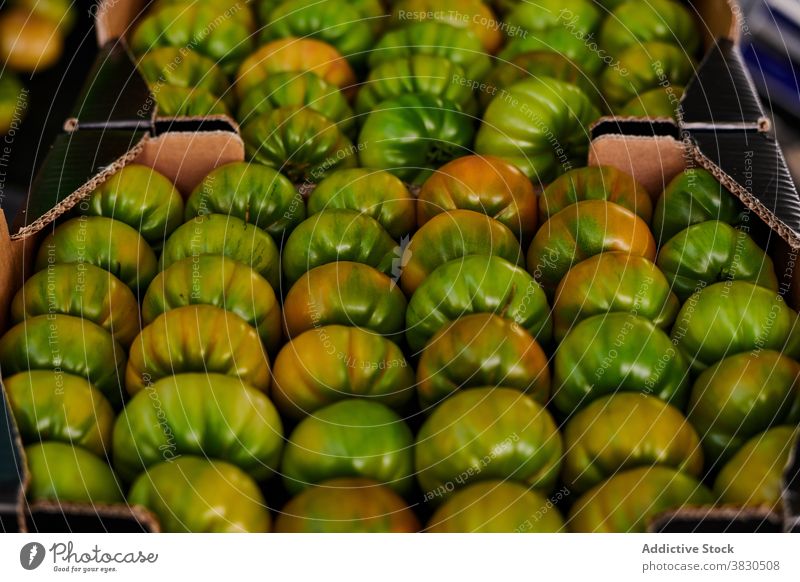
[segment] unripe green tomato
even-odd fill
[[[174,460],[160,463],[150,468],[133,483],[127,498],[128,505],[140,505],[154,513],[158,519],[162,532],[229,533],[269,532],[271,527],[271,518],[265,501],[256,483],[244,472],[233,465],[222,461],[185,455]]]
[[[217,66],[215,61],[197,52],[186,47],[161,47],[149,51],[142,56],[137,63],[137,68],[150,87],[168,85],[186,88],[197,88],[202,89],[221,99],[230,109],[235,103],[235,97],[226,74]]]
[[[105,461],[84,449],[59,442],[43,442],[26,447],[25,454],[29,476],[26,496],[29,503],[44,501],[63,503],[112,504],[124,502],[123,495],[114,473]]]
[[[619,55],[625,48],[653,41],[660,41],[674,45],[691,56],[699,49],[701,36],[692,14],[682,3],[671,0],[649,0],[645,4],[635,0],[630,0],[614,7],[613,12],[604,19],[599,38],[601,46],[612,54]]]
[[[230,110],[221,98],[202,88],[188,88],[170,85],[156,85],[151,87],[151,92],[155,98],[157,109],[156,118],[195,117],[203,118],[217,116],[225,116],[232,117]]]

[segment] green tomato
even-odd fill
[[[594,78],[586,73],[578,64],[565,56],[546,48],[538,50],[533,50],[520,53],[513,57],[498,60],[486,78],[484,87],[478,87],[480,104],[485,108],[494,97],[511,86],[520,81],[533,78],[549,77],[578,87],[600,109],[603,102]]]
[[[293,182],[317,183],[334,169],[356,167],[356,148],[335,123],[323,115],[309,108],[295,106],[279,108],[255,117],[242,131],[248,156],[252,161],[276,168]]]
[[[627,312],[646,318],[665,331],[669,331],[680,308],[680,302],[671,290],[670,283],[658,267],[646,258],[621,252],[604,252],[578,263],[563,277],[556,291],[553,307],[554,336],[557,341],[562,341],[572,327],[591,316],[613,312]]]
[[[394,338],[403,332],[407,301],[405,297],[392,279],[368,265],[346,261],[340,261],[319,266],[303,274],[287,293],[284,302],[284,324],[290,339],[308,330],[332,324],[362,327],[375,333]]]
[[[601,114],[583,92],[575,86],[553,79],[543,77],[521,81],[512,85],[499,95],[493,98],[486,110],[475,143],[476,153],[494,155],[505,159],[519,168],[530,178],[537,182],[546,183],[577,165],[584,166],[590,142],[588,127]]]
[[[533,337],[523,328],[515,322],[490,313],[478,313],[462,317],[437,332],[422,352],[417,369],[417,388],[422,406],[429,409],[461,389],[492,385],[514,388],[526,393],[541,404],[546,404],[550,395],[550,375],[547,356]]]
[[[534,52],[552,52],[563,56],[580,68],[588,77],[595,77],[603,71],[606,61],[604,57],[588,48],[594,41],[579,31],[573,31],[564,26],[557,26],[528,34],[513,36],[499,54],[500,61],[509,61],[523,54]]]
[[[359,478],[339,478],[325,481],[321,484],[306,489],[289,501],[279,513],[274,530],[279,533],[411,533],[419,531],[420,525],[415,515],[400,496],[390,488],[369,479]]]
[[[384,62],[420,54],[444,57],[462,68],[468,79],[479,80],[483,78],[490,68],[491,62],[479,39],[472,31],[435,20],[413,21],[404,26],[386,33],[372,49],[368,59],[369,69],[375,69]]]
[[[285,486],[291,493],[297,493],[310,486],[336,477],[365,477],[386,485],[401,494],[408,492],[413,480],[413,438],[410,429],[398,415],[382,404],[360,399],[351,399],[337,402],[319,410],[299,423],[289,438],[283,455],[282,470]]]
[[[215,61],[193,50],[182,47],[167,46],[150,50],[141,57],[136,66],[148,85],[159,87],[165,85],[181,87],[188,89],[202,89],[223,100],[228,107],[234,106],[235,97],[227,77],[223,71],[216,65]]]
[[[41,242],[33,271],[37,272],[48,268],[53,265],[65,263],[87,263],[101,268],[113,274],[136,293],[145,289],[157,272],[157,260],[153,250],[137,231],[123,222],[102,216],[81,216],[62,223]]]
[[[150,468],[133,483],[127,499],[129,506],[137,505],[145,507],[156,515],[164,532],[185,533],[229,533],[269,532],[271,525],[271,519],[264,499],[256,483],[240,469],[226,462],[186,455],[168,462],[163,462]]]
[[[717,495],[721,504],[739,507],[766,507],[776,512],[780,512],[782,508],[783,480],[783,473],[789,461],[790,455],[796,444],[800,429],[795,426],[778,426],[753,437],[725,464],[714,482],[714,491]]]
[[[349,0],[348,5],[356,9],[361,17],[368,20],[375,31],[380,30],[385,11],[380,0]],[[256,0],[256,10],[261,22],[268,22],[273,11],[287,0]],[[324,2],[328,0],[321,0]]]
[[[274,363],[273,370],[272,398],[282,413],[295,418],[301,418],[341,399],[360,397],[396,408],[402,407],[411,397],[414,384],[414,373],[399,347],[392,341],[360,328],[340,325],[328,325],[301,333],[282,348]]]
[[[250,89],[242,99],[237,118],[241,124],[245,125],[256,116],[283,107],[297,106],[318,112],[337,124],[343,132],[349,134],[355,123],[353,112],[344,95],[338,88],[312,72],[301,71],[299,72],[281,72],[268,76],[265,81]]]
[[[655,465],[666,466],[699,479],[703,466],[703,456],[698,435],[679,410],[655,397],[640,393],[620,392],[594,401],[571,417],[564,430],[565,454],[562,478],[572,492],[583,493],[619,472],[638,467]]]
[[[634,0],[630,0],[614,7],[613,11],[603,22],[599,36],[600,44],[609,52],[618,55],[629,47],[653,41],[660,41],[674,45],[687,54],[692,55],[696,53],[700,45],[701,36],[691,12],[679,2],[671,0],[649,0],[645,3]]]
[[[462,67],[443,56],[416,54],[383,62],[372,70],[357,94],[356,103],[356,112],[360,115],[366,114],[377,108],[381,102],[406,94],[426,94],[454,104],[467,115],[477,114],[477,103],[473,94],[471,85],[467,84]]]
[[[399,263],[402,252],[397,244],[377,221],[368,215],[345,209],[332,209],[319,212],[307,219],[296,228],[287,239],[282,252],[282,266],[288,285],[293,284],[306,272],[318,266],[338,261],[350,261],[369,265],[386,274],[391,276],[393,263]]]
[[[438,508],[428,523],[425,531],[432,533],[556,533],[562,531],[564,523],[560,513],[544,495],[521,484],[511,481],[488,480],[470,485],[457,491]]]
[[[166,242],[160,258],[160,266],[162,270],[185,258],[206,255],[221,255],[249,266],[265,278],[274,289],[280,289],[279,250],[270,235],[263,230],[236,217],[219,214],[205,214],[196,217],[178,228]]]
[[[194,217],[210,214],[224,214],[234,216],[265,231],[279,244],[290,231],[305,218],[305,207],[301,196],[287,178],[272,168],[253,162],[232,162],[217,168],[208,174],[193,191],[186,203],[184,219],[188,222]]]
[[[269,351],[275,353],[282,343],[281,311],[277,297],[271,285],[253,269],[232,259],[216,255],[202,255],[195,257],[188,257],[172,264],[155,278],[149,287],[142,302],[142,320],[145,325],[152,323],[158,316],[172,309],[189,305],[210,305],[227,310],[236,314],[257,330],[262,342]]]
[[[563,174],[546,187],[539,197],[539,211],[541,220],[547,220],[569,206],[585,200],[603,200],[614,203],[629,210],[638,216],[646,223],[650,223],[652,216],[652,202],[647,190],[629,174],[611,166],[593,166],[573,169]]]
[[[723,187],[712,174],[702,168],[691,168],[677,175],[668,185],[657,201],[652,226],[657,241],[662,244],[689,226],[710,220],[718,220],[734,226],[740,225],[747,220],[742,203]]]
[[[654,466],[633,469],[619,473],[591,489],[576,501],[569,514],[567,524],[571,532],[614,533],[644,533],[653,519],[663,512],[685,508],[701,507],[711,505],[714,499],[710,491],[692,477],[668,467]]]
[[[527,33],[535,33],[558,27],[587,34],[598,29],[605,14],[593,4],[592,0],[537,0],[536,3],[521,2],[517,4],[505,18],[505,23],[511,27],[517,27]]]
[[[96,188],[88,198],[80,202],[78,208],[81,214],[95,216],[103,216],[123,222],[137,230],[153,248],[159,248],[174,230],[181,224],[184,205],[181,195],[169,179],[151,168],[138,164],[128,164]]]
[[[683,305],[671,332],[672,342],[688,357],[694,372],[698,373],[729,356],[750,351],[771,350],[781,351],[788,356],[796,359],[800,358],[800,330],[797,313],[786,305],[783,300],[776,292],[745,281],[727,281],[710,285],[691,296]]]
[[[727,357],[704,371],[695,382],[691,394],[688,418],[701,434],[706,455],[711,461],[718,460],[727,461],[744,445],[747,440],[777,424],[800,424],[800,364],[777,351],[764,350],[754,353],[744,353]]]
[[[545,294],[538,283],[524,270],[499,257],[484,255],[472,255],[443,264],[427,278],[411,298],[406,315],[406,337],[411,348],[415,352],[422,350],[434,334],[454,320],[472,313],[494,313],[515,322],[526,330],[542,345],[550,342],[552,331],[549,306]]]
[[[127,391],[132,395],[148,388],[159,379],[176,374],[193,372],[218,373],[234,377],[266,393],[270,383],[269,359],[260,341],[257,331],[238,315],[210,305],[190,305],[173,309],[157,317],[150,325],[146,326],[135,340],[130,351],[125,377]]]
[[[565,416],[585,407],[602,396],[619,392],[640,392],[653,395],[682,409],[687,399],[690,382],[688,363],[666,334],[647,319],[629,313],[610,313],[590,317],[573,327],[558,347],[555,357],[553,376],[554,395],[553,404]]]
[[[308,215],[313,215],[326,209],[336,208],[349,209],[369,215],[380,223],[394,240],[408,239],[408,235],[416,226],[416,207],[414,199],[402,181],[388,171],[361,168],[335,170],[318,184],[307,200]]]
[[[94,388],[83,378],[56,371],[34,370],[4,378],[3,383],[15,421],[24,442],[51,441],[63,442],[82,447],[96,455],[103,457],[110,448],[114,414],[112,407],[103,394]]]
[[[631,46],[620,54],[617,66],[606,68],[599,80],[601,89],[612,109],[621,108],[640,95],[668,84],[684,87],[695,73],[695,63],[684,50],[673,45],[660,42],[648,42]]]
[[[69,503],[108,504],[123,503],[124,499],[115,475],[112,470],[104,460],[82,448],[59,442],[44,442],[26,447],[25,452],[29,477],[26,493],[28,503],[44,502]]]
[[[269,17],[261,33],[261,42],[267,42],[274,39],[292,37],[317,38],[326,42],[333,46],[346,58],[356,63],[364,61],[376,39],[372,23],[363,17],[360,11],[347,0],[286,0],[270,11]]]
[[[25,112],[27,105],[26,93],[22,84],[18,79],[11,71],[5,70],[0,76],[0,135],[6,135],[12,126],[19,123],[21,115]]]
[[[601,200],[586,200],[569,206],[553,216],[540,228],[528,250],[527,257],[528,270],[542,285],[549,295],[553,295],[562,279],[573,266],[591,257],[605,252],[616,251],[638,256],[654,261],[656,257],[656,244],[646,223],[632,212],[619,205]]]
[[[198,88],[187,88],[169,85],[151,86],[151,91],[155,98],[157,106],[157,117],[161,118],[168,117],[206,117],[223,115],[231,117],[231,113],[223,100],[204,89]]]
[[[450,261],[477,254],[497,256],[516,264],[522,263],[522,253],[519,243],[511,230],[500,222],[484,214],[470,210],[453,210],[438,214],[423,225],[413,236],[403,253],[401,264],[402,268],[401,285],[407,295],[413,294],[427,278],[440,266]]]
[[[406,181],[421,184],[435,168],[453,159],[469,152],[473,136],[473,118],[459,110],[457,105],[427,94],[404,94],[380,103],[368,114],[359,135],[358,146],[361,165],[366,167],[387,170]]]
[[[441,496],[447,497],[453,490],[478,481],[498,479],[520,482],[544,493],[550,492],[555,485],[560,467],[563,448],[561,436],[552,417],[544,407],[523,393],[511,388],[488,387],[463,390],[441,403],[423,424],[417,436],[415,447],[415,468],[426,502]]]
[[[715,282],[739,280],[751,282],[774,291],[778,291],[778,283],[772,261],[748,234],[720,221],[707,221],[693,225],[678,233],[663,245],[658,254],[657,265],[666,276],[678,298],[684,301],[695,292]]]
[[[57,25],[60,32],[66,36],[73,30],[76,20],[77,12],[75,9],[76,5],[70,0],[12,0],[8,5],[22,9],[27,12],[44,18],[52,22]]]
[[[66,263],[53,265],[32,275],[14,297],[11,307],[11,318],[13,323],[18,323],[32,317],[57,313],[84,318],[102,327],[112,334],[123,346],[128,347],[133,339],[140,332],[138,302],[131,289],[109,272],[87,263]]]
[[[684,92],[684,88],[680,86],[671,86],[665,89],[661,87],[647,91],[633,98],[621,108],[617,110],[616,114],[621,117],[643,117],[661,119],[668,118],[678,122],[678,112],[681,106],[680,101]]]
[[[102,392],[114,406],[119,407],[122,402],[121,382],[126,364],[126,355],[124,350],[108,331],[89,320],[62,314],[48,314],[29,318],[11,328],[0,339],[0,364],[4,377],[30,370],[44,370],[69,373],[85,379],[95,388]]]
[[[177,47],[189,47],[219,64],[223,71],[228,74],[235,72],[239,64],[253,49],[252,35],[254,31],[254,24],[249,9],[242,11],[237,3],[235,13],[232,6],[223,15],[220,8],[212,3],[193,3],[163,6],[150,12],[139,20],[130,38],[130,46],[135,55],[141,55],[155,48],[166,46]],[[236,17],[236,13],[250,15]],[[231,11],[231,17],[224,16]]]
[[[114,425],[113,448],[114,465],[121,477],[130,482],[143,471],[163,461],[172,461],[183,455],[197,455],[226,461],[240,468],[257,480],[265,479],[276,472],[283,443],[283,428],[276,409],[265,395],[236,378],[216,374],[196,373],[171,376],[161,379],[137,394],[126,406]]]

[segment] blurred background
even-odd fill
[[[0,146],[0,206],[10,222],[15,215],[50,144],[70,114],[96,53],[93,19],[98,0],[0,0],[0,48],[11,32],[15,32],[15,23],[8,13],[30,10],[30,6],[44,6],[46,10],[57,10],[60,5],[68,7],[69,16],[59,19],[57,38],[62,42],[51,63],[41,65],[35,73],[12,73],[4,59],[0,59],[0,78],[14,75],[26,88],[23,121],[4,137]],[[796,182],[800,182],[800,0],[739,0],[745,20],[741,48],[766,108],[773,117],[775,133],[783,148]],[[39,34],[45,40],[54,33],[45,28]]]

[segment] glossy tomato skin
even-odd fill
[[[68,443],[85,449],[101,457],[105,456],[111,445],[111,433],[114,421],[114,411],[107,399],[83,378],[69,374],[43,370],[35,370],[19,373],[2,380],[18,428],[24,442],[53,441]]]
[[[316,183],[336,168],[348,168],[357,166],[356,155],[357,148],[350,141],[338,125],[323,115],[311,109],[298,106],[286,106],[258,115],[241,130],[248,156],[252,161],[275,168],[295,183]]]
[[[356,80],[354,72],[345,58],[332,46],[322,41],[311,38],[294,38],[290,37],[272,41],[262,46],[243,61],[237,72],[236,90],[240,98],[244,99],[250,90],[259,86],[273,74],[284,72],[301,72],[306,71],[316,74],[329,83],[343,90],[353,87]]]
[[[477,102],[470,86],[459,80],[466,79],[462,67],[445,57],[425,54],[416,54],[385,61],[371,70],[358,92],[355,103],[356,111],[361,116],[371,111],[384,101],[406,94],[426,94],[454,104],[462,111],[469,115],[477,115]]]
[[[302,275],[289,291],[284,300],[284,322],[288,336],[292,338],[307,330],[330,324],[357,326],[388,337],[394,337],[402,332],[407,302],[402,292],[389,277],[371,267],[358,263],[342,261],[327,264],[313,269]]]
[[[149,287],[142,302],[142,318],[144,326],[150,324],[160,315],[172,309],[189,305],[210,305],[227,310],[236,314],[257,330],[262,341],[269,351],[274,352],[280,347],[282,338],[281,312],[279,303],[273,288],[261,275],[243,263],[217,255],[200,255],[179,260],[157,275]]]
[[[355,122],[353,112],[344,95],[336,86],[326,81],[321,77],[309,71],[285,71],[271,74],[260,84],[250,89],[240,102],[237,119],[243,126],[259,115],[281,107],[294,106],[307,107],[334,121],[348,136]]]
[[[522,263],[522,250],[512,231],[502,223],[484,214],[470,210],[457,209],[438,214],[424,224],[412,237],[402,256],[402,273],[400,282],[404,292],[409,295],[413,294],[427,278],[439,267],[448,262],[472,255],[488,255],[497,256],[516,264]]]
[[[279,533],[411,533],[419,531],[420,525],[415,515],[400,496],[390,488],[370,479],[354,477],[345,477],[325,481],[318,485],[305,489],[287,503],[277,517],[274,530]]]
[[[619,472],[638,467],[656,465],[666,466],[698,478],[703,468],[703,457],[699,436],[680,411],[659,399],[642,393],[622,392],[595,400],[572,417],[564,429],[565,453],[562,478],[571,491],[581,494]]]
[[[417,209],[417,220],[420,227],[441,212],[463,209],[486,214],[508,227],[519,240],[530,241],[539,224],[535,190],[523,172],[498,157],[469,155],[454,160],[437,169],[424,183],[418,196]]]
[[[91,385],[103,393],[114,406],[118,407],[122,401],[120,383],[126,363],[126,355],[124,350],[108,331],[89,320],[62,314],[32,316],[13,327],[0,338],[0,364],[4,377],[31,370],[61,371],[87,379]]]
[[[402,494],[408,492],[413,479],[413,438],[410,430],[399,416],[384,405],[360,399],[349,399],[332,404],[301,421],[289,437],[284,453],[281,470],[286,488],[293,493],[297,493],[315,484],[338,477],[365,477],[381,483]]]
[[[415,201],[402,181],[388,171],[363,168],[340,169],[332,172],[318,184],[308,198],[307,205],[309,217],[326,209],[349,209],[369,215],[380,223],[394,240],[399,241],[404,238],[415,228],[416,220]]]
[[[280,272],[278,248],[270,235],[263,230],[236,217],[219,214],[204,214],[196,217],[180,226],[165,243],[160,259],[160,269],[164,270],[182,259],[204,255],[219,255],[239,262],[250,267],[260,274],[275,289],[280,289]]]
[[[59,313],[87,319],[109,331],[126,348],[139,332],[139,303],[130,288],[109,272],[90,264],[74,263],[64,263],[55,265],[31,275],[14,297],[11,307],[11,319],[14,324],[31,317]]]
[[[574,165],[585,165],[589,142],[587,127],[601,114],[583,92],[575,86],[553,79],[543,77],[538,79],[527,79],[510,86],[502,94],[495,96],[486,109],[481,126],[476,136],[475,150],[478,154],[498,156],[518,167],[523,173],[536,183],[546,183],[568,170]],[[551,139],[557,139],[559,147],[555,148]]]
[[[4,11],[0,17],[0,60],[11,69],[23,73],[31,73],[48,68],[56,63],[62,55],[64,40],[57,23],[36,14],[32,14],[22,8],[12,8]]]
[[[210,214],[232,215],[267,232],[275,241],[279,241],[305,218],[305,206],[300,195],[289,180],[273,168],[252,162],[233,162],[217,168],[207,175],[194,190],[187,201],[184,220],[188,222],[195,217]]]
[[[82,214],[112,218],[125,223],[137,230],[152,247],[157,249],[182,222],[183,200],[180,194],[169,179],[151,168],[138,164],[129,164],[116,173],[96,188],[92,194],[77,206]]]
[[[652,223],[653,231],[657,241],[662,244],[689,226],[710,220],[718,220],[737,227],[745,219],[742,203],[723,187],[712,174],[701,168],[692,168],[680,173],[669,183],[657,202]]]
[[[477,313],[462,317],[437,332],[422,352],[417,369],[417,389],[422,406],[429,412],[442,400],[462,389],[491,385],[511,387],[525,392],[540,404],[546,404],[550,394],[550,374],[547,357],[537,342],[525,329],[515,322],[490,313]]]
[[[573,327],[559,346],[555,359],[553,375],[554,405],[562,413],[567,415],[585,407],[602,396],[617,392],[642,392],[653,395],[682,409],[686,403],[690,382],[688,362],[665,333],[648,320],[633,314],[623,313],[610,313],[590,317]]]
[[[269,359],[260,341],[257,331],[238,315],[210,305],[190,305],[173,309],[158,316],[137,337],[132,344],[125,376],[126,387],[129,394],[133,395],[150,386],[159,379],[181,373],[203,372],[225,374],[239,379],[262,391],[267,391],[270,381]]]
[[[626,47],[636,46],[653,41],[660,41],[672,44],[692,56],[699,48],[700,35],[691,12],[681,3],[670,0],[655,0],[644,5],[634,0],[630,0],[615,7],[611,15],[603,21],[599,37],[600,44],[611,53],[617,55],[624,51]]]
[[[648,90],[633,98],[621,108],[617,110],[617,115],[621,117],[641,117],[661,119],[671,119],[678,123],[678,113],[680,102],[685,90],[682,86],[670,86],[668,90],[660,87]]]
[[[726,357],[756,349],[782,351],[788,356],[796,359],[800,357],[800,328],[797,321],[798,315],[774,291],[743,281],[730,281],[713,284],[692,295],[682,306],[672,330],[671,337],[674,344],[685,353],[694,371],[698,373]]]
[[[114,473],[105,461],[84,449],[59,442],[44,442],[31,445],[25,448],[25,455],[30,479],[26,491],[27,502],[32,503],[43,501],[48,502],[105,504],[124,503],[123,495]]]
[[[518,26],[520,30],[530,33],[550,29],[556,27],[566,27],[587,34],[598,29],[604,17],[604,12],[590,0],[540,0],[539,4],[535,5],[523,2],[516,4],[503,20],[511,26]]]
[[[715,499],[707,488],[692,477],[668,467],[654,466],[633,469],[619,473],[591,489],[575,502],[566,521],[570,531],[577,533],[645,533],[650,522],[662,512],[683,508],[710,506]]]
[[[140,476],[132,485],[127,500],[129,504],[142,506],[156,514],[163,532],[228,533],[268,532],[271,527],[271,519],[264,499],[256,483],[245,473],[233,465],[222,461],[186,455],[171,461],[159,463]]]
[[[737,280],[748,281],[774,291],[778,291],[778,282],[772,261],[747,232],[741,231],[721,221],[706,221],[691,226],[675,235],[660,248],[656,264],[666,276],[678,298],[684,301],[697,291],[715,282]]]
[[[187,88],[170,85],[163,85],[155,94],[155,99],[157,106],[157,112],[156,117],[199,117],[224,116],[232,117],[230,110],[222,100],[205,89],[199,88]]]
[[[509,61],[519,56],[533,52],[546,52],[550,51],[565,57],[574,63],[589,76],[596,77],[604,68],[603,60],[587,46],[586,41],[565,27],[551,27],[525,36],[517,35],[509,40],[499,55],[500,61]],[[597,99],[592,100],[598,105],[602,102]]]
[[[491,61],[481,45],[480,41],[471,31],[459,28],[450,24],[434,20],[412,21],[400,28],[387,32],[373,48],[369,56],[368,63],[370,69],[375,69],[384,62],[419,54],[445,57],[462,68],[468,79],[482,79],[490,69]]]
[[[164,6],[150,12],[139,21],[130,38],[130,47],[135,54],[140,55],[152,49],[163,46],[184,47],[188,46],[216,62],[226,73],[231,74],[253,49],[252,33],[255,27],[251,16],[220,18],[219,8],[206,3],[185,5]],[[239,13],[244,14],[249,8]]]
[[[659,88],[665,79],[671,84],[684,87],[695,73],[695,63],[683,48],[669,44],[658,42],[649,42],[639,45],[632,45],[619,54],[619,67],[608,67],[601,75],[599,81],[602,90],[613,110],[621,109],[639,95],[651,90]]]
[[[317,38],[332,45],[346,58],[352,62],[359,63],[364,61],[368,52],[375,40],[374,29],[370,20],[363,17],[358,9],[346,0],[331,0],[321,3],[316,0],[292,0],[282,2],[271,11],[260,36],[262,42],[288,37]]]
[[[524,328],[542,345],[550,342],[552,331],[550,309],[544,292],[536,281],[523,269],[499,257],[487,255],[472,255],[446,263],[437,269],[424,281],[411,298],[406,315],[406,337],[411,348],[416,352],[422,350],[433,335],[452,321],[472,313],[495,313],[515,322]]]
[[[366,264],[387,275],[391,275],[393,262],[399,261],[401,254],[400,248],[379,223],[371,217],[351,210],[339,209],[330,209],[321,211],[307,219],[296,228],[287,239],[282,252],[282,266],[288,286],[292,284],[306,272],[318,266],[338,261],[349,261]]]
[[[137,63],[137,68],[149,85],[170,85],[189,89],[194,88],[202,89],[219,98],[229,107],[234,105],[235,97],[225,74],[212,59],[186,47],[176,47],[168,46],[154,49],[149,51],[142,56]]]
[[[361,397],[396,408],[406,403],[412,395],[414,383],[414,372],[395,343],[383,337],[360,328],[340,325],[328,325],[301,333],[282,348],[274,363],[273,374],[272,399],[283,413],[295,418],[301,418],[339,400],[354,397]]]
[[[778,426],[756,435],[746,442],[742,448],[725,464],[714,482],[714,491],[722,504],[740,507],[766,507],[777,512],[782,510],[783,474],[797,440],[800,430],[795,426]]]
[[[107,217],[91,216],[70,219],[56,227],[41,243],[37,256],[34,271],[44,270],[50,265],[65,263],[88,263],[109,271],[134,291],[144,291],[157,272],[157,260],[152,249],[136,230],[124,223]]]
[[[562,531],[564,527],[563,518],[550,500],[541,493],[522,484],[512,481],[487,480],[475,483],[457,491],[438,508],[428,523],[425,531],[432,533],[556,533]]]
[[[417,477],[426,499],[446,497],[455,489],[486,479],[507,479],[526,484],[543,493],[548,493],[554,488],[560,467],[563,448],[561,436],[549,412],[530,397],[515,389],[499,387],[483,387],[460,391],[440,404],[427,419],[418,433],[414,450]]]
[[[543,222],[571,205],[586,200],[605,200],[619,205],[629,210],[638,216],[646,223],[650,223],[652,216],[652,203],[648,192],[630,175],[612,166],[593,166],[574,169],[562,175],[546,187],[539,199],[539,212]]]
[[[616,204],[600,200],[587,200],[569,206],[546,221],[537,233],[527,253],[527,269],[542,285],[551,297],[561,280],[575,264],[603,252],[618,251],[640,256],[654,262],[656,255],[656,245],[647,224],[630,211]]]
[[[277,411],[266,395],[238,379],[218,374],[193,373],[165,377],[135,395],[126,406],[114,425],[113,450],[114,466],[122,478],[129,482],[148,468],[164,460],[170,461],[185,455],[197,455],[222,460],[237,466],[257,480],[265,479],[277,471],[283,440],[282,424]]]
[[[553,312],[554,336],[557,341],[562,341],[571,328],[590,316],[613,312],[624,312],[633,313],[649,320],[667,332],[674,321],[680,308],[680,302],[670,289],[670,283],[654,263],[643,257],[622,252],[604,252],[580,262],[570,269],[562,279],[555,293]]]
[[[358,137],[359,163],[365,167],[387,170],[405,181],[418,184],[424,181],[437,166],[469,151],[473,137],[473,118],[463,112],[453,103],[427,94],[403,94],[380,103],[367,115]]]
[[[776,424],[800,424],[800,364],[777,351],[763,350],[756,352],[747,352],[727,357],[704,371],[696,380],[692,389],[688,418],[702,435],[704,449],[709,460],[729,460],[750,438]]]

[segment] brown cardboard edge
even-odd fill
[[[220,114],[205,116],[158,116],[157,111],[153,119],[154,123],[201,123],[211,121],[219,121],[229,124],[234,131],[238,134],[240,134],[240,124],[232,117],[228,115]]]
[[[732,521],[738,518],[745,518],[759,520],[763,522],[770,521],[775,522],[776,528],[780,529],[782,521],[780,514],[767,507],[747,507],[725,506],[716,506],[685,507],[666,511],[657,515],[648,522],[647,531],[651,533],[659,532],[662,526],[676,518],[694,520],[699,522],[706,518],[713,517]]]
[[[109,518],[132,519],[141,525],[145,526],[153,533],[160,533],[162,530],[159,522],[155,515],[144,507],[139,505],[76,503],[61,503],[53,501],[38,501],[28,506],[29,513],[38,512],[53,514],[61,514],[68,513],[72,515],[95,516],[102,518]]]
[[[123,38],[128,32],[132,24],[142,12],[148,2],[144,0],[101,0],[94,13],[96,36],[98,46],[104,46],[107,42]]]

